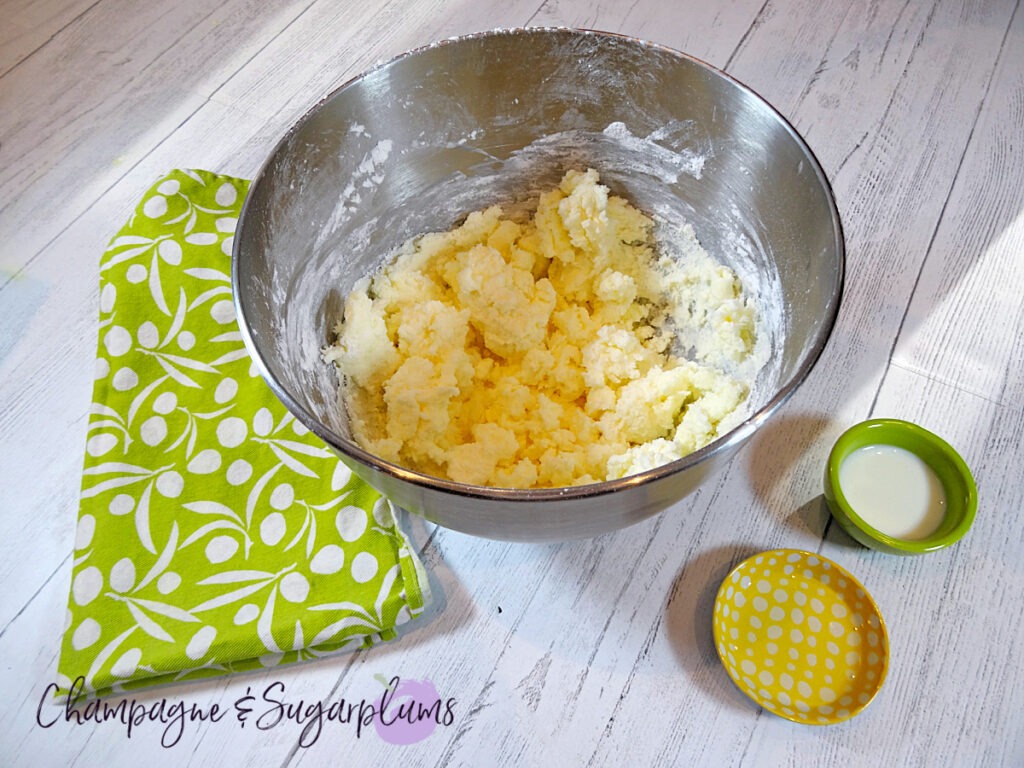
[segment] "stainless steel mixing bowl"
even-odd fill
[[[235,234],[232,281],[239,321],[249,351],[266,381],[297,418],[336,450],[353,471],[400,505],[449,528],[489,538],[542,541],[591,536],[636,523],[680,501],[726,461],[801,384],[823,351],[838,311],[844,271],[844,247],[839,216],[826,178],[807,145],[781,116],[753,92],[721,72],[676,51],[618,35],[566,29],[522,29],[460,37],[408,53],[355,78],[321,101],[285,136],[253,182]],[[748,415],[736,428],[692,455],[636,476],[579,487],[541,490],[508,490],[463,485],[410,471],[369,454],[351,440],[333,368],[320,359],[351,288],[411,236],[449,229],[469,212],[497,202],[515,202],[557,182],[567,168],[595,167],[612,191],[666,221],[689,220],[710,255],[732,266],[762,303],[774,353],[755,386]]]

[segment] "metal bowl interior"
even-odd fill
[[[719,467],[793,393],[817,361],[834,324],[842,291],[844,250],[840,221],[827,179],[806,143],[772,107],[734,79],[684,54],[628,37],[580,30],[528,29],[492,32],[453,39],[405,54],[352,80],[317,104],[282,140],[252,184],[235,236],[232,279],[238,318],[247,345],[264,378],[296,417],[334,448],[356,473],[401,505],[447,527],[491,538],[539,541],[591,536],[633,524],[679,501]],[[556,184],[567,168],[595,167],[610,190],[664,221],[689,221],[709,254],[733,268],[759,300],[774,353],[752,392],[746,419],[730,432],[691,456],[639,475],[570,489],[512,490],[466,486],[412,472],[369,455],[350,439],[333,369],[319,359],[354,282],[373,271],[406,240],[423,232],[448,230],[469,212],[496,203],[513,204]]]

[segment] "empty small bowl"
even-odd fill
[[[960,540],[972,525],[977,509],[977,492],[974,479],[965,461],[946,441],[918,425],[898,419],[875,419],[856,424],[841,435],[830,452],[824,477],[824,495],[831,514],[849,535],[865,546],[885,553],[905,555],[922,554],[946,547]]]
[[[715,600],[713,626],[715,645],[724,667],[737,686],[758,705],[779,716],[806,725],[827,725],[849,720],[868,706],[882,687],[888,669],[889,647],[887,629],[877,606],[867,590],[846,570],[823,556],[804,551],[784,549],[759,553],[738,564],[722,583]]]

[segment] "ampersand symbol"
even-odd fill
[[[248,716],[252,711],[252,706],[250,706],[250,702],[254,701],[254,697],[250,695],[250,689],[248,686],[246,690],[246,695],[236,700],[234,704],[237,719],[240,723],[243,729]]]

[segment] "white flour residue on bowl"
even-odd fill
[[[657,174],[667,183],[677,183],[680,174],[686,174],[698,180],[702,178],[703,169],[707,159],[706,153],[687,147],[676,150],[671,149],[660,143],[688,127],[688,122],[673,121],[667,125],[657,129],[643,138],[635,136],[623,122],[614,122],[607,126],[602,133],[624,145],[636,149],[640,155],[649,159],[648,170]]]
[[[392,149],[392,140],[386,139],[377,143],[368,155],[356,169],[356,177],[363,176],[362,184],[363,188],[370,188],[381,182],[384,177],[383,167],[387,161]]]
[[[393,143],[390,139],[384,139],[377,142],[356,167],[340,193],[336,204],[331,215],[320,230],[314,245],[319,247],[339,230],[349,217],[351,209],[359,205],[362,199],[359,190],[371,190],[381,183],[385,177],[387,163],[392,151]],[[369,136],[363,126],[353,125],[349,132],[362,136]]]

